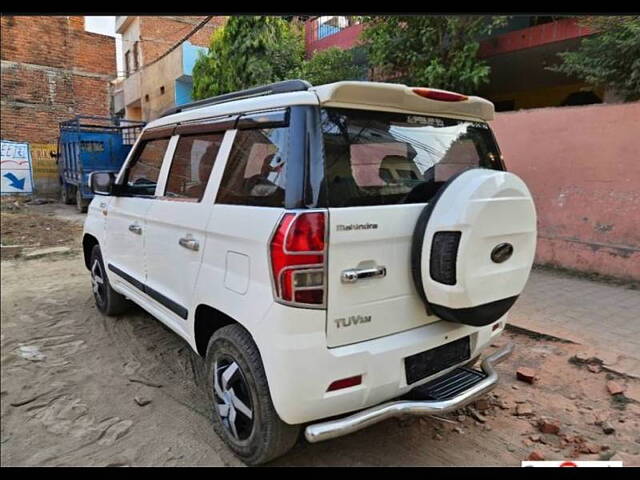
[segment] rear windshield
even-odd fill
[[[492,169],[503,169],[499,152],[487,123],[456,120],[447,118],[396,113],[349,109],[326,108],[321,110],[321,127],[323,135],[326,171],[321,194],[330,207],[339,207],[428,202],[450,177],[467,169],[480,167]]]

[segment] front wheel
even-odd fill
[[[284,454],[293,447],[298,437],[300,426],[287,424],[280,419],[273,406],[266,377],[259,352],[249,333],[239,325],[235,324],[223,327],[214,333],[209,342],[206,355],[207,381],[208,390],[213,408],[214,429],[239,458],[249,465],[262,464]]]
[[[96,305],[99,311],[108,316],[114,316],[125,312],[130,304],[124,296],[113,290],[108,279],[105,271],[104,264],[99,246],[95,245],[92,250],[90,262],[90,269],[92,289]]]

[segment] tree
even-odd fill
[[[366,67],[355,62],[353,50],[343,50],[337,47],[331,47],[327,49],[317,52],[308,60],[303,63],[301,71],[301,77],[314,85],[319,85],[344,80],[361,80],[366,73]]]
[[[301,27],[295,22],[288,22],[281,17],[265,16],[234,16],[229,19],[225,26],[217,30],[212,36],[209,51],[205,54],[200,54],[193,69],[193,95],[196,100],[299,76],[304,56],[304,44]]]
[[[479,39],[490,34],[495,28],[505,23],[506,17],[462,16],[375,16],[362,18],[365,25],[361,38],[376,76],[387,81],[395,81],[417,86],[426,86],[469,93],[475,93],[480,85],[488,82],[490,67],[478,57]]]
[[[609,17],[589,17],[582,20],[580,24],[596,32],[593,36],[582,39],[579,49],[560,53],[562,63],[548,68],[550,70],[573,75],[594,86],[610,89],[627,100],[635,100],[640,99],[640,16],[611,16]]]

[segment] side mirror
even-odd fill
[[[113,172],[92,172],[89,177],[89,186],[91,190],[94,194],[103,195],[112,195],[114,188],[115,176]]]

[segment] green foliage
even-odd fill
[[[614,16],[610,17],[592,17],[585,19],[580,23],[599,33],[583,39],[578,49],[561,53],[562,63],[548,69],[576,76],[591,85],[610,89],[628,100],[635,100],[640,99],[640,16]]]
[[[217,30],[212,36],[209,51],[205,54],[200,54],[193,69],[193,95],[196,100],[295,77],[299,75],[304,55],[304,42],[301,28],[294,22],[288,22],[281,17],[265,16],[235,16],[230,18],[224,27]]]
[[[193,78],[193,98],[197,100],[220,94],[227,91],[229,82],[226,67],[228,62],[226,53],[227,47],[223,40],[224,29],[221,28],[214,31],[211,38],[209,50],[206,54],[199,53],[192,72]]]
[[[359,80],[366,76],[366,66],[356,63],[353,50],[343,50],[337,47],[332,47],[315,53],[311,59],[304,61],[301,71],[301,77],[314,85],[319,85],[344,80]]]
[[[363,18],[365,25],[361,38],[366,49],[376,77],[389,81],[395,81],[415,86],[423,86],[471,93],[475,93],[480,85],[487,83],[490,69],[485,62],[477,58],[479,39],[489,35],[494,28],[503,25],[506,21],[506,17],[466,16],[374,16]]]

